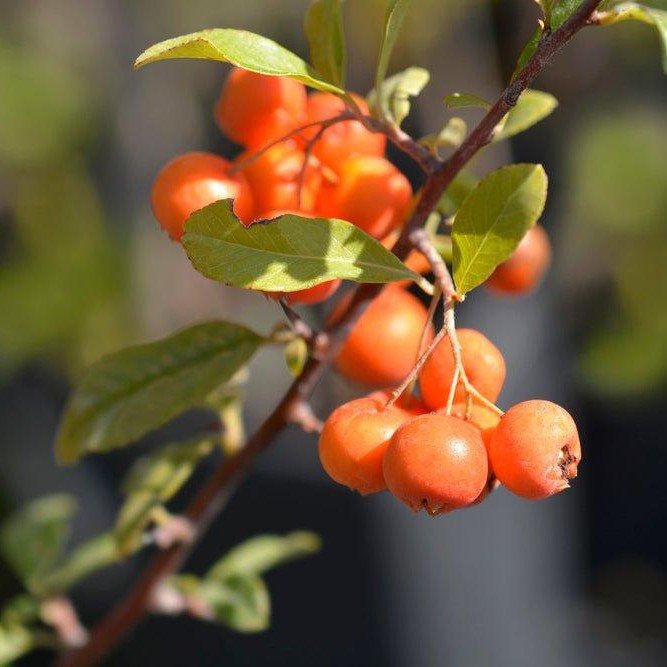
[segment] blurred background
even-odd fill
[[[667,93],[656,36],[648,26],[629,23],[582,32],[533,85],[556,95],[562,104],[552,116],[526,133],[483,152],[473,167],[480,174],[511,160],[543,162],[550,177],[550,195],[543,221],[555,244],[554,268],[539,292],[520,300],[500,300],[480,290],[461,308],[460,323],[482,329],[505,353],[509,374],[500,405],[538,396],[560,402],[575,415],[581,430],[585,458],[573,490],[545,502],[527,503],[501,490],[479,507],[437,519],[412,514],[386,493],[363,500],[329,481],[318,464],[315,439],[292,428],[258,465],[197,552],[189,569],[205,568],[227,547],[255,533],[308,528],[324,536],[322,554],[269,575],[274,607],[272,629],[259,636],[239,636],[218,627],[181,619],[149,620],[108,662],[114,665],[256,665],[264,667],[445,666],[667,665],[667,446]],[[169,158],[188,150],[236,151],[216,130],[211,109],[227,68],[215,63],[172,61],[133,73],[130,63],[146,46],[167,37],[209,27],[237,27],[263,33],[305,56],[301,19],[308,1],[146,0],[0,0],[0,509],[4,513],[33,497],[56,491],[73,492],[81,501],[75,541],[109,527],[119,506],[118,481],[136,452],[90,457],[74,468],[57,468],[51,448],[58,418],[72,382],[86,364],[123,345],[159,337],[193,321],[226,316],[265,331],[282,315],[274,303],[209,282],[192,270],[180,247],[161,234],[148,209],[152,177]],[[460,90],[492,99],[499,93],[535,23],[536,9],[530,0],[416,0],[391,66],[396,71],[414,63],[431,70],[432,81],[414,108],[406,129],[418,136],[440,129],[447,117],[441,98]],[[380,0],[349,0],[346,5],[351,87],[364,95],[371,86],[384,3]],[[290,380],[279,351],[265,350],[252,364],[245,418],[250,429],[266,415]],[[74,593],[85,621],[95,620],[141,570],[142,557],[85,581]],[[321,416],[360,391],[329,374],[314,401]],[[4,568],[0,574],[0,598],[9,598],[18,585]],[[48,655],[35,654],[25,664],[48,664]],[[326,308],[307,313],[319,322]],[[414,179],[413,167],[394,156]],[[187,417],[172,428],[187,430]],[[473,123],[480,111],[465,115]]]

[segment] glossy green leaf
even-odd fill
[[[33,636],[31,632],[23,626],[18,624],[0,623],[0,665],[9,665],[33,649],[34,645]]]
[[[489,277],[498,264],[508,259],[528,229],[537,222],[545,206],[547,191],[547,177],[541,165],[527,164],[518,164],[504,167],[486,176],[464,201],[456,215],[452,232],[454,277],[457,290],[463,295],[481,284]]]
[[[662,65],[663,69],[667,74],[667,10],[661,10],[653,7],[649,7],[635,2],[624,2],[613,7],[610,11],[603,13],[600,22],[603,25],[609,25],[620,21],[631,20],[636,20],[646,23],[655,27],[661,42],[662,52]]]
[[[436,206],[436,210],[445,218],[454,216],[464,201],[480,182],[479,178],[471,172],[467,170],[462,170],[454,179],[446,189]]]
[[[550,23],[552,30],[559,28],[579,7],[582,4],[583,0],[554,0],[551,2]]]
[[[77,583],[97,571],[118,562],[121,558],[113,532],[108,532],[96,536],[75,547],[58,567],[45,577],[42,583],[42,588],[50,594],[64,592]]]
[[[472,94],[467,93],[455,92],[445,97],[444,102],[448,108],[458,108],[477,107],[487,110],[491,108],[491,104],[482,98]]]
[[[529,128],[549,116],[558,105],[557,99],[552,94],[536,90],[528,89],[521,94],[516,105],[506,116],[498,130],[494,135],[494,142],[509,138]]]
[[[152,46],[142,53],[135,62],[135,69],[153,62],[170,59],[186,58],[203,59],[227,62],[247,70],[266,75],[287,77],[300,81],[309,87],[343,96],[344,91],[326,80],[315,70],[295,54],[270,39],[251,32],[233,29],[210,29],[177,37],[163,41]]]
[[[260,575],[267,571],[290,561],[317,553],[321,547],[321,539],[314,533],[303,531],[296,531],[283,536],[275,535],[262,535],[251,538],[233,548],[210,569],[205,577],[223,582],[233,576],[246,575]]]
[[[419,280],[418,275],[411,271],[380,243],[352,224],[341,220],[318,218],[311,219],[289,214],[244,227],[235,216],[229,200],[221,200],[194,213],[186,223],[183,245],[194,267],[207,277],[233,286],[266,291],[297,291],[337,278],[370,283],[385,283],[400,280]]]
[[[382,97],[385,102],[385,110],[396,125],[400,126],[410,112],[411,105],[410,98],[418,96],[428,83],[430,76],[428,70],[418,67],[411,67],[384,80],[382,84]],[[370,108],[376,115],[380,115],[377,100],[377,94],[374,89],[368,96],[367,100]]]
[[[56,564],[70,536],[71,522],[76,511],[76,503],[70,495],[57,494],[40,498],[31,502],[11,515],[3,524],[0,530],[0,546],[4,557],[29,590],[36,592],[41,591],[41,581]]]
[[[297,337],[285,345],[284,352],[285,362],[290,373],[293,377],[297,377],[303,369],[308,358],[308,347],[306,342],[303,338]]]
[[[139,546],[143,532],[151,521],[155,510],[174,496],[187,481],[195,470],[199,462],[212,451],[214,444],[212,439],[197,438],[186,442],[169,445],[137,461],[130,470],[123,484],[123,489],[126,499],[119,513],[114,530],[120,553],[124,555],[132,552]]]
[[[127,445],[185,411],[202,404],[210,393],[223,382],[231,377],[247,362],[262,343],[262,337],[242,326],[225,322],[210,322],[193,326],[156,342],[127,348],[103,358],[87,370],[67,405],[56,442],[57,456],[63,462],[73,462],[85,453],[106,451]]]
[[[382,40],[376,72],[375,83],[375,90],[377,98],[377,105],[380,116],[384,116],[387,112],[386,99],[385,101],[382,85],[386,77],[392,52],[395,46],[403,22],[411,4],[411,0],[390,0],[386,15]]]
[[[310,58],[313,66],[327,80],[339,87],[344,87],[346,64],[346,48],[342,14],[342,0],[315,0],[309,7],[305,16],[304,27],[310,50]]]

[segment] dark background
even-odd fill
[[[664,665],[667,660],[667,492],[664,485],[667,357],[667,97],[657,38],[646,25],[624,24],[608,29],[586,29],[546,70],[534,87],[554,93],[562,104],[550,118],[514,140],[485,151],[473,165],[478,174],[511,160],[543,162],[551,180],[544,222],[556,246],[553,271],[537,293],[518,301],[499,300],[480,290],[460,310],[460,324],[478,326],[503,349],[510,371],[501,406],[536,396],[561,402],[577,417],[585,456],[573,490],[545,502],[527,503],[501,490],[480,507],[434,519],[411,513],[386,494],[363,499],[331,484],[319,467],[314,438],[291,429],[264,457],[205,540],[187,569],[202,570],[227,548],[256,533],[306,528],[323,535],[322,554],[269,574],[274,609],[272,629],[259,636],[239,636],[218,627],[183,619],[151,619],[110,659],[110,664],[311,666]],[[305,56],[300,20],[306,0],[228,2],[224,0],[0,0],[0,498],[4,512],[33,497],[56,491],[74,492],[81,504],[75,541],[108,527],[120,502],[116,485],[135,451],[87,459],[75,468],[59,469],[53,461],[52,438],[71,382],[88,362],[125,344],[154,338],[199,319],[228,316],[266,331],[281,313],[263,298],[210,284],[192,270],[180,249],[160,233],[147,207],[151,182],[160,165],[182,151],[201,149],[233,153],[212,122],[212,105],[226,69],[218,64],[175,61],[132,72],[132,59],[152,42],[205,27],[241,27],[264,33]],[[437,130],[448,116],[441,99],[449,92],[464,91],[494,99],[535,23],[536,11],[531,1],[416,0],[391,68],[417,64],[431,69],[432,79],[406,126],[416,136]],[[349,0],[346,7],[352,88],[362,93],[371,87],[383,2]],[[249,429],[266,414],[290,380],[278,352],[265,352],[253,363],[246,416]],[[75,597],[86,622],[99,617],[140,572],[142,557],[125,566],[96,575],[76,589]],[[315,402],[320,415],[358,391],[331,374],[319,387]],[[0,578],[3,599],[16,591],[16,584],[6,571]],[[181,433],[199,417],[191,416],[171,429]],[[25,664],[46,664],[47,656],[35,655]],[[139,446],[147,449],[162,440],[155,436]],[[308,313],[317,322],[327,308]],[[479,111],[462,113],[473,124]]]

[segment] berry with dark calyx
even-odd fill
[[[577,476],[577,467],[582,457],[579,437],[575,421],[565,409],[552,402],[543,400],[529,400],[515,405],[503,415],[491,439],[490,448],[490,460],[494,471],[501,483],[516,494],[526,498],[537,499],[548,497],[569,487],[569,481]]]
[[[423,508],[433,515],[464,507],[476,501],[487,483],[488,471],[487,453],[479,430],[470,424],[456,417],[435,413],[430,413],[415,418],[399,427],[394,434],[386,451],[383,467],[385,481],[389,491],[415,511]]]

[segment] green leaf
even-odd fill
[[[456,213],[464,201],[480,182],[479,178],[471,172],[463,169],[453,180],[444,192],[436,206],[436,210],[444,217],[450,217],[456,214]]]
[[[207,396],[219,385],[233,376],[252,356],[264,340],[259,335],[242,326],[225,322],[210,322],[196,325],[156,342],[127,348],[103,358],[88,369],[67,405],[56,442],[56,450],[60,462],[73,462],[85,453],[106,451],[126,445],[189,409],[202,405]]]
[[[40,616],[40,603],[36,598],[26,593],[17,595],[9,600],[3,607],[1,616],[0,623],[12,625],[26,625],[31,624],[38,620]]]
[[[154,510],[169,500],[178,492],[191,476],[200,461],[212,451],[214,444],[212,439],[197,438],[183,443],[176,443],[169,445],[146,457],[139,459],[131,468],[123,484],[123,491],[126,496],[126,500],[120,511],[114,531],[121,555],[126,555],[136,550],[140,545],[143,532],[152,519]]]
[[[558,105],[557,99],[552,94],[536,90],[528,89],[523,92],[519,98],[516,105],[507,115],[492,139],[498,141],[509,138],[527,129],[550,115]]]
[[[491,104],[482,98],[472,94],[467,93],[455,92],[445,97],[444,102],[448,108],[458,108],[477,107],[487,110],[491,108]]]
[[[56,494],[35,500],[11,515],[3,524],[0,530],[0,547],[5,558],[29,590],[35,592],[41,592],[41,580],[55,565],[61,554],[70,535],[71,522],[76,510],[76,503],[70,495]]]
[[[391,0],[385,18],[384,29],[376,71],[375,84],[378,111],[382,117],[387,113],[387,109],[382,86],[387,74],[390,58],[398,37],[402,24],[410,6],[412,0]]]
[[[431,78],[428,70],[418,67],[411,67],[384,80],[381,87],[382,97],[385,102],[385,110],[396,125],[400,126],[405,118],[409,115],[411,106],[410,98],[418,96]],[[380,115],[380,110],[377,101],[377,93],[375,89],[368,95],[367,102],[376,115]]]
[[[321,539],[315,533],[303,531],[295,531],[284,536],[274,535],[262,535],[251,538],[233,548],[211,568],[206,575],[207,579],[225,581],[231,577],[242,575],[259,575],[278,566],[296,559],[311,555],[319,551],[321,547]]]
[[[72,586],[96,571],[118,562],[121,558],[117,545],[115,534],[108,532],[96,536],[84,542],[71,551],[61,565],[43,579],[42,588],[50,594],[58,593],[66,591]]]
[[[33,649],[34,643],[32,633],[26,628],[19,624],[0,623],[0,665],[7,665],[18,659]]]
[[[520,72],[521,72],[532,57],[534,55],[543,33],[543,28],[539,25],[520,54],[512,76],[513,81]]]
[[[258,290],[290,292],[307,288],[337,278],[369,283],[385,283],[400,280],[419,280],[418,275],[411,271],[377,241],[350,223],[341,220],[318,218],[311,219],[289,214],[245,227],[233,214],[230,200],[221,200],[194,213],[186,223],[183,245],[194,267],[206,277],[234,286]]]
[[[198,578],[192,575],[178,575],[170,579],[169,583],[189,601],[191,606],[199,611],[199,616],[207,620],[216,621],[238,632],[247,633],[260,632],[269,628],[271,608],[269,593],[264,582],[259,576],[253,575],[234,576],[224,581]]]
[[[454,276],[456,287],[461,294],[465,294],[485,281],[499,264],[509,258],[526,232],[539,218],[545,205],[547,192],[547,177],[541,165],[527,164],[518,164],[504,167],[493,172],[483,179],[464,201],[456,215],[452,232]]]
[[[667,73],[667,11],[645,6],[639,3],[633,2],[625,2],[614,6],[612,10],[602,13],[600,23],[603,25],[609,25],[620,21],[629,20],[637,20],[654,26],[656,29],[661,42],[662,50],[662,66],[665,73]]]
[[[550,23],[552,30],[559,28],[579,7],[582,4],[583,0],[556,0],[552,2],[550,21]]]
[[[293,377],[297,377],[303,369],[308,358],[308,347],[304,339],[300,337],[296,337],[285,346],[284,351],[285,362],[290,373]]]
[[[339,87],[344,87],[346,64],[346,47],[341,8],[342,0],[315,0],[309,7],[306,13],[304,24],[305,33],[309,44],[311,61],[316,70],[327,80]]]
[[[320,74],[295,54],[270,39],[251,32],[233,29],[210,29],[177,37],[160,42],[145,50],[135,61],[135,69],[150,63],[169,59],[186,58],[205,59],[226,62],[250,71],[271,76],[283,76],[297,80],[315,89],[340,95],[345,95],[343,90],[322,78]]]

